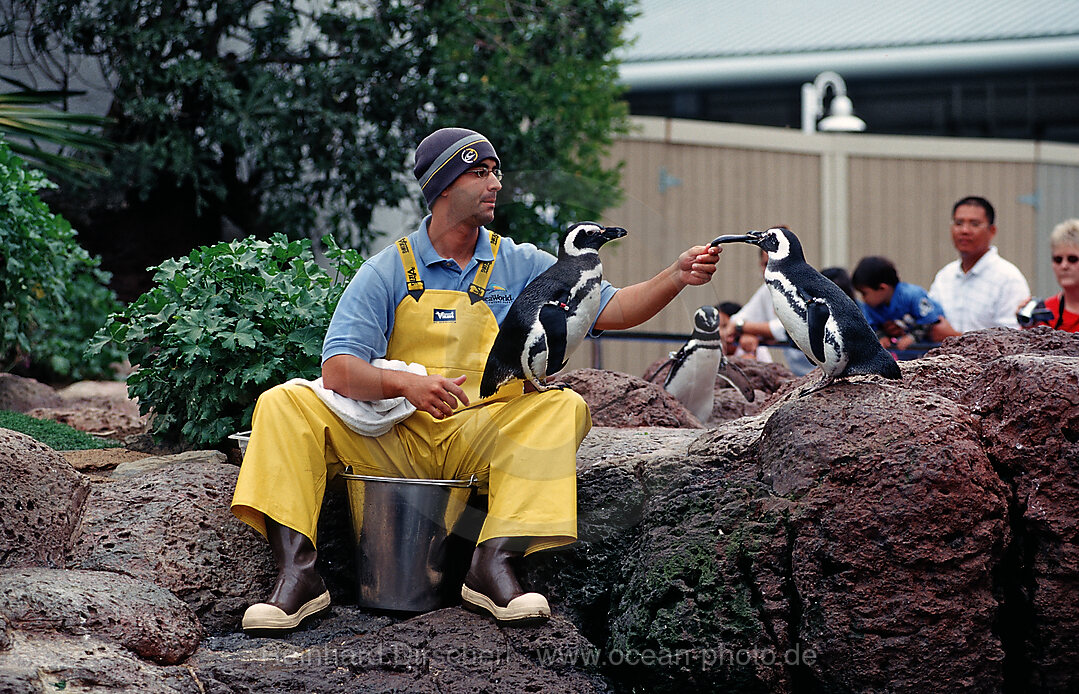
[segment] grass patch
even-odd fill
[[[112,448],[122,446],[120,442],[96,437],[59,422],[34,418],[18,412],[0,410],[0,427],[26,434],[57,451]]]

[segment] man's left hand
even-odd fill
[[[894,338],[899,338],[907,334],[906,326],[903,324],[894,320],[890,320],[883,323],[881,327],[882,331],[888,336]]]

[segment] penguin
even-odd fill
[[[626,236],[628,232],[621,227],[605,227],[595,222],[579,222],[570,225],[561,242],[556,262],[527,284],[511,305],[499,329],[487,359],[480,385],[480,397],[488,397],[514,378],[528,379],[540,392],[549,389],[542,381],[563,368],[597,318],[600,306],[602,268],[598,249],[607,242]]]
[[[741,242],[756,245],[767,253],[768,259],[764,277],[772,298],[776,314],[791,339],[808,358],[823,370],[822,380],[799,393],[801,397],[826,387],[836,379],[859,374],[876,374],[891,379],[901,379],[902,373],[894,358],[882,347],[856,303],[833,282],[822,275],[805,261],[801,244],[794,233],[785,227],[774,227],[764,231],[751,231],[743,235],[727,235],[716,238],[711,244]]]
[[[670,365],[662,387],[676,398],[703,423],[711,417],[714,401],[716,376],[722,378],[736,388],[748,402],[753,402],[755,394],[744,373],[726,359],[719,330],[719,311],[713,306],[701,306],[694,314],[694,330],[687,342],[678,350],[669,354],[669,359],[663,366]]]

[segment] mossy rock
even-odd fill
[[[757,576],[773,572],[782,583],[783,567],[757,566],[758,560],[767,563],[776,555],[775,545],[786,546],[787,516],[762,487],[743,477],[731,479],[715,470],[686,464],[680,480],[670,465],[663,470],[664,493],[651,499],[637,540],[622,557],[624,584],[616,586],[608,651],[623,660],[639,661],[641,665],[631,664],[634,681],[646,682],[651,691],[699,691],[764,692],[782,674],[779,670],[762,672],[760,659],[741,655],[776,651],[778,640],[766,611],[770,596],[762,595]],[[650,667],[644,655],[654,655]]]
[[[0,410],[0,427],[26,434],[57,451],[70,450],[81,450],[111,448],[122,446],[119,442],[96,437],[59,422],[34,418],[24,414],[10,411]]]

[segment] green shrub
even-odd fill
[[[256,398],[264,390],[295,377],[316,378],[320,370],[322,340],[345,284],[338,280],[350,278],[362,261],[357,251],[340,249],[329,236],[323,239],[336,277],[331,277],[316,264],[309,240],[293,241],[278,233],[267,242],[250,238],[196,249],[188,257],[166,261],[155,268],[154,286],[119,314],[112,316],[91,345],[94,349],[111,342],[126,346],[135,370],[128,379],[129,395],[138,398],[143,414],[153,410],[153,434],[169,442],[217,446],[230,434],[248,428]]]
[[[114,346],[88,358],[83,357],[89,338],[105,323],[107,316],[122,307],[106,285],[110,276],[99,268],[99,259],[91,257],[76,241],[77,234],[66,220],[52,213],[38,195],[39,190],[54,186],[41,172],[28,168],[0,139],[0,370],[17,372],[50,381],[113,377],[110,363],[121,361],[125,355]]]
[[[59,422],[34,418],[24,414],[0,409],[0,427],[23,433],[48,446],[57,451],[96,449],[119,447],[120,443],[116,441],[98,438]]]

